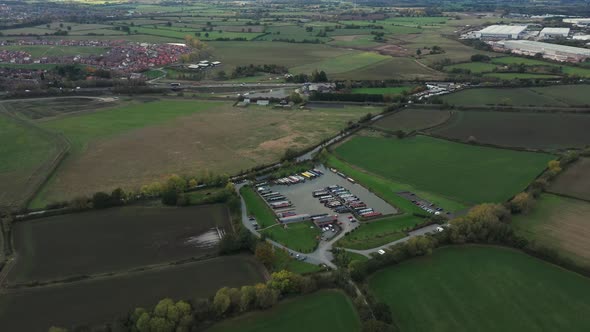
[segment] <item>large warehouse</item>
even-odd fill
[[[590,25],[590,18],[571,18],[569,19],[563,19],[564,24],[565,23],[569,23],[577,26],[584,27]]]
[[[590,57],[590,49],[581,48],[541,42],[525,40],[504,40],[490,43],[495,51],[509,51],[515,54],[534,56],[538,54],[541,54],[543,58],[565,62],[580,62]]]
[[[546,27],[541,30],[539,34],[539,38],[544,39],[565,38],[569,37],[570,29],[568,28],[558,28]]]
[[[476,38],[491,40],[510,39],[519,39],[524,31],[526,30],[527,26],[497,25],[492,25],[474,33]]]

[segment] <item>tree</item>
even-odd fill
[[[378,302],[372,306],[373,312],[377,320],[390,324],[393,322],[392,316],[390,308],[386,303],[382,302]]]
[[[290,147],[288,148],[287,148],[282,158],[283,161],[288,161],[294,159],[298,156],[299,152],[295,149]]]
[[[552,160],[548,162],[548,167],[549,175],[552,177],[560,173],[562,170],[560,162],[557,160]]]
[[[97,209],[108,208],[111,204],[111,198],[109,194],[102,192],[98,192],[94,194],[92,199],[93,207]]]
[[[270,287],[277,290],[280,294],[299,293],[301,289],[301,276],[292,272],[285,270],[280,270],[282,271],[272,273],[268,285]]]
[[[228,309],[229,309],[231,304],[231,300],[229,294],[229,288],[225,287],[224,287],[220,289],[219,289],[216,294],[213,301],[213,305],[217,314],[221,316],[226,313]]]
[[[171,190],[175,190],[177,192],[182,192],[187,189],[186,188],[186,184],[187,184],[186,180],[179,176],[175,174],[171,174],[167,179],[166,184],[167,189]]]
[[[274,251],[271,244],[270,244],[266,242],[261,242],[256,246],[255,253],[255,257],[264,265],[268,268],[270,268],[273,264],[275,257]]]
[[[198,183],[196,179],[192,178],[188,181],[188,184],[189,188],[196,188],[198,185]]]
[[[150,324],[151,318],[149,314],[150,313],[145,312],[141,314],[135,325],[139,332],[148,332],[150,329]]]
[[[249,310],[252,309],[255,303],[256,299],[256,290],[254,286],[243,286],[241,289],[240,304],[239,306],[240,310],[244,312]]]
[[[297,104],[301,103],[303,100],[303,99],[300,94],[296,92],[292,92],[289,97],[289,100],[294,103]]]
[[[178,192],[172,188],[167,188],[162,194],[162,202],[163,204],[172,206],[177,204],[179,196]]]
[[[534,205],[534,200],[531,194],[525,192],[521,192],[514,197],[510,202],[510,208],[513,213],[518,213],[527,214]]]
[[[124,204],[126,195],[122,188],[117,188],[111,192],[111,204],[114,205],[119,205]]]
[[[268,287],[264,284],[258,284],[255,286],[256,294],[256,303],[257,307],[261,309],[265,309],[269,308],[273,306],[277,303],[278,299],[278,295],[279,295],[277,291]]]
[[[420,56],[422,53],[421,49],[417,49],[416,51],[416,55]]]

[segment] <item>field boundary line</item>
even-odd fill
[[[590,203],[590,199],[586,199],[573,196],[566,194],[556,192],[549,190],[545,190],[546,193],[558,196],[565,198],[571,199],[583,202]]]

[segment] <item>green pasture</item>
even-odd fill
[[[21,51],[29,53],[34,58],[57,56],[69,56],[82,55],[82,56],[103,54],[107,52],[109,48],[86,46],[64,46],[42,45],[32,45],[30,46],[0,46],[0,50],[17,51]]]
[[[493,64],[489,63],[481,62],[469,62],[467,63],[463,63],[446,66],[444,67],[445,71],[449,71],[449,72],[455,69],[468,70],[472,73],[483,73],[490,72],[497,68],[497,66]]]
[[[335,149],[336,156],[356,166],[389,179],[409,184],[423,191],[435,193],[457,201],[472,204],[487,202],[503,202],[524,189],[546,166],[553,156],[546,154],[522,152],[461,144],[424,136],[420,136],[404,139],[392,139],[376,137],[360,137],[349,140]]]
[[[390,59],[390,57],[384,56],[376,53],[368,52],[356,52],[356,53],[344,55],[330,59],[326,59],[322,61],[298,66],[290,69],[291,73],[310,73],[314,70],[324,70],[328,75],[349,72],[355,70],[361,70],[365,67]]]
[[[487,73],[482,76],[487,77],[497,78],[502,80],[525,79],[556,79],[560,77],[561,76],[545,74],[525,73]]]
[[[471,246],[439,248],[430,256],[413,259],[396,266],[385,268],[369,278],[369,290],[378,300],[383,301],[390,306],[400,331],[426,332],[461,331],[585,331],[590,329],[590,317],[579,313],[590,311],[590,279],[511,249],[495,247]]]
[[[224,321],[213,326],[208,332],[223,332],[227,331],[240,332],[272,332],[276,331],[287,332],[297,332],[301,331],[314,332],[336,331],[345,332],[355,332],[360,331],[360,320],[350,299],[343,292],[328,290],[323,290],[312,294],[293,298],[280,303],[270,310],[249,313]]]

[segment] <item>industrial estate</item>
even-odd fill
[[[348,331],[352,332],[475,331],[590,331],[590,275],[590,7],[583,1],[409,1],[249,0],[241,1],[163,0],[86,0],[26,1],[0,3],[0,331],[37,332]]]

